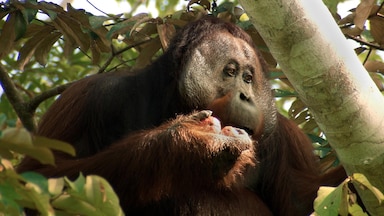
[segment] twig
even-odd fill
[[[98,71],[98,73],[103,73],[115,57],[132,48],[143,44],[148,42],[153,39],[151,38],[144,40],[136,43],[136,44],[131,45],[113,53],[107,60],[100,68]]]
[[[350,39],[354,40],[359,43],[363,45],[369,46],[369,47],[380,50],[384,51],[384,48],[383,48],[380,46],[376,44],[365,41],[360,38],[350,35],[346,34],[345,36]]]
[[[28,106],[30,112],[35,112],[35,111],[40,104],[49,98],[60,94],[71,85],[76,81],[68,83],[56,87],[41,93],[35,97],[34,97],[29,101]]]

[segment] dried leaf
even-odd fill
[[[368,49],[365,47],[361,47],[363,46],[359,47],[358,47],[354,49],[356,54],[358,55],[362,53]]]
[[[161,45],[159,37],[153,38],[153,39],[147,43],[145,43],[136,61],[136,63],[135,67],[138,68],[142,68],[148,65],[152,60],[152,58],[157,51],[161,48]]]
[[[33,36],[47,27],[47,25],[45,25],[32,23],[30,24],[29,24],[26,31],[24,35],[24,38],[28,38]]]
[[[99,16],[90,16],[89,18],[89,22],[92,28],[96,29],[98,28],[103,27],[103,25],[105,21],[113,19],[111,17]]]
[[[364,67],[365,67],[367,71],[372,72],[377,72],[384,73],[384,63],[379,61],[368,60],[364,65]]]
[[[37,62],[42,65],[46,65],[49,53],[51,49],[54,44],[62,35],[60,32],[51,32],[51,33],[47,35],[39,45],[36,50],[34,55],[36,59]]]
[[[135,32],[137,28],[142,24],[153,20],[153,18],[146,16],[147,17],[143,17],[142,19],[137,20],[137,21],[133,26],[129,34],[131,35],[134,30]]]
[[[162,24],[158,24],[157,27],[158,33],[163,50],[166,50],[168,47],[171,40],[176,32],[176,30],[174,26],[171,24],[166,23]]]
[[[60,30],[64,35],[67,38],[71,38],[71,40],[76,42],[76,44],[80,46],[80,47],[83,51],[87,51],[88,50],[90,45],[89,36],[83,32],[79,23],[74,21],[73,19],[64,15],[60,14],[59,13],[57,17],[53,22],[56,28]]]
[[[383,46],[384,44],[384,25],[383,18],[381,17],[375,16],[371,18],[370,17],[370,22],[371,34],[375,41],[376,42],[381,46]]]
[[[318,127],[318,125],[314,119],[310,119],[310,120],[306,122],[302,128],[303,131],[307,133],[309,133],[313,131],[314,129]]]
[[[353,23],[354,19],[355,19],[356,13],[354,12],[350,14],[343,18],[338,21],[338,24],[341,25],[349,24]]]
[[[189,10],[191,5],[196,4],[194,3],[198,4],[199,2],[199,0],[190,0],[187,5],[187,9]]]
[[[100,61],[101,53],[100,49],[97,44],[96,41],[92,41],[91,44],[90,49],[92,53],[92,64],[97,65]]]
[[[355,27],[351,27],[353,28],[341,28],[341,29],[344,35],[345,34],[353,36],[357,36],[360,35],[363,31],[362,29]]]
[[[106,40],[106,38],[104,37],[100,37],[95,40],[97,45],[99,48],[101,52],[103,52],[107,53],[111,52],[111,45],[110,41]]]
[[[306,108],[306,105],[300,100],[298,99],[294,101],[289,109],[289,111],[288,112],[291,117],[294,118]]]
[[[356,15],[354,19],[354,23],[356,27],[362,30],[364,29],[364,25],[372,10],[375,5],[376,1],[374,0],[363,0],[365,1],[361,1],[359,5],[357,6],[356,11]]]
[[[200,5],[206,9],[206,10],[210,10],[211,9],[211,5],[210,1],[206,0],[201,0],[199,1],[199,5]]]
[[[236,7],[234,7],[234,15],[238,18],[240,18],[245,12],[242,8]]]
[[[233,22],[231,21],[235,20],[235,17],[231,12],[227,11],[225,11],[220,13],[219,13],[217,17],[227,21],[229,22]]]
[[[116,37],[121,34],[124,35],[128,32],[129,32],[128,36],[132,33],[132,29],[134,29],[135,24],[140,20],[144,19],[148,17],[148,14],[146,14],[142,13],[144,14],[139,14],[134,16],[127,20],[125,20],[122,22],[115,24],[110,30],[106,36],[106,38],[110,40],[111,39]]]
[[[381,92],[382,91],[384,90],[384,85],[383,80],[380,75],[379,77],[377,73],[370,73],[370,75],[375,84]]]
[[[18,59],[19,68],[22,70],[23,70],[24,66],[27,64],[34,54],[37,48],[51,32],[51,31],[55,30],[52,27],[48,26],[46,26],[46,27],[36,34],[26,42],[22,48],[20,49]]]

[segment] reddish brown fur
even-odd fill
[[[63,155],[56,155],[59,164],[57,168],[48,167],[42,168],[37,162],[27,158],[20,167],[18,171],[35,170],[49,175],[75,175],[81,170],[86,173],[100,174],[109,180],[117,192],[127,212],[143,211],[141,213],[164,210],[171,210],[173,214],[184,212],[192,214],[197,212],[225,214],[225,210],[237,214],[253,212],[258,208],[265,213],[264,202],[274,215],[309,215],[312,211],[312,202],[323,179],[332,184],[339,182],[344,175],[341,168],[329,176],[320,176],[318,159],[314,156],[311,143],[295,124],[277,113],[267,80],[267,66],[255,48],[257,58],[252,63],[246,62],[246,67],[251,67],[254,73],[252,82],[246,84],[240,80],[226,84],[234,77],[228,77],[219,70],[211,73],[217,73],[213,80],[199,79],[206,84],[219,83],[218,87],[198,97],[194,94],[203,90],[197,89],[183,94],[197,100],[191,105],[181,96],[177,86],[195,49],[203,41],[214,41],[221,37],[232,37],[244,41],[250,46],[254,46],[250,37],[235,25],[211,18],[204,18],[183,29],[173,41],[167,51],[151,65],[142,71],[100,74],[80,80],[63,93],[47,112],[39,126],[38,134],[66,141],[75,146],[79,158],[87,157],[76,162]],[[256,170],[246,174],[233,170],[225,177],[216,174],[238,166],[235,162],[225,163],[218,169],[212,169],[214,158],[206,158],[213,152],[226,152],[215,149],[206,148],[214,136],[202,136],[195,130],[181,130],[186,136],[175,136],[171,133],[161,133],[169,130],[169,123],[158,128],[134,135],[128,135],[133,132],[158,126],[179,113],[187,114],[195,110],[210,109],[226,125],[241,127],[247,127],[255,132],[253,137],[256,143],[258,165]],[[242,62],[236,60],[236,55],[230,55],[231,60],[243,68]],[[173,195],[168,199],[160,199],[168,193]],[[216,96],[211,102],[205,99],[212,95]],[[225,45],[217,44],[206,51]],[[136,206],[141,204],[146,205],[131,209],[131,205]],[[240,97],[242,93],[247,93],[248,98]],[[237,50],[228,50],[228,56]],[[200,138],[205,145],[198,145]],[[134,175],[139,171],[144,171],[138,176]],[[239,88],[228,88],[229,84]],[[225,63],[215,68],[225,67]],[[220,146],[226,144],[220,142],[216,144]],[[200,150],[198,154],[191,150]],[[249,122],[250,117],[257,117]],[[147,204],[150,199],[153,203]],[[215,63],[217,59],[210,60]],[[199,147],[194,149],[188,147]]]
[[[121,199],[122,205],[127,215],[139,213],[156,213],[156,215],[205,215],[213,212],[218,215],[270,215],[269,211],[260,199],[245,187],[245,180],[248,172],[256,167],[256,163],[253,142],[248,138],[240,137],[236,135],[230,136],[215,133],[208,124],[195,119],[196,114],[190,116],[180,116],[174,120],[149,131],[145,131],[128,136],[101,153],[87,158],[60,161],[55,169],[48,167],[33,168],[37,171],[47,176],[52,177],[67,175],[73,177],[77,176],[81,172],[87,175],[92,174],[103,176],[110,182]]]

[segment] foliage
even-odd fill
[[[317,125],[309,109],[298,97],[294,89],[280,68],[257,31],[249,21],[247,16],[235,1],[188,1],[187,6],[188,10],[173,11],[178,0],[156,1],[156,6],[160,12],[160,17],[154,18],[149,14],[132,14],[144,2],[148,5],[149,1],[127,0],[133,10],[125,14],[115,14],[94,15],[86,11],[73,8],[69,3],[65,9],[58,5],[44,1],[30,0],[22,1],[10,0],[0,4],[0,81],[4,92],[0,97],[0,127],[15,126],[21,121],[28,130],[33,131],[36,127],[35,123],[47,109],[56,97],[71,83],[90,74],[109,72],[123,67],[132,68],[140,68],[145,66],[167,49],[170,40],[178,29],[204,14],[209,13],[235,23],[249,33],[270,67],[270,77],[279,110],[298,124],[312,139],[322,162],[330,167],[337,163],[336,157],[324,135]],[[356,51],[380,90],[384,91],[383,78],[384,64],[379,54],[384,50],[384,33],[383,4],[373,0],[362,1],[349,15],[342,17],[337,14],[337,5],[344,0],[324,0],[346,37],[356,42]],[[47,209],[56,208],[49,201],[63,189],[70,190],[78,183],[71,183],[68,179],[54,180],[47,180],[42,177],[33,177],[41,180],[45,186],[55,182],[62,186],[53,186],[57,192],[46,195],[48,190],[27,177],[17,174],[8,162],[17,156],[14,152],[26,153],[41,159],[46,163],[54,163],[49,149],[55,146],[61,146],[60,150],[68,151],[64,144],[38,137],[31,137],[28,132],[20,128],[9,128],[3,131],[3,137],[0,143],[0,154],[2,158],[3,169],[0,181],[4,181],[4,185],[12,185],[18,190],[35,190],[34,194],[22,198],[40,197]],[[21,212],[19,198],[13,191],[8,197],[3,196],[5,190],[12,190],[5,186],[0,186],[0,198],[12,206],[0,205],[0,209]],[[76,181],[100,182],[104,185],[104,181],[95,177],[80,178]],[[72,203],[72,198],[62,203]],[[9,139],[13,142],[7,141],[10,134],[15,135]],[[21,140],[14,144],[15,139]],[[100,188],[99,193],[105,193]]]
[[[357,173],[355,173],[341,184],[337,187],[320,187],[317,198],[314,203],[315,215],[327,216],[338,215],[344,216],[348,215],[359,216],[365,216],[367,215],[360,206],[357,199],[357,195],[355,191],[350,189],[350,185],[354,183],[358,184],[360,188],[370,191],[374,196],[377,200],[377,202],[382,203],[384,200],[384,196],[378,189],[371,185],[364,175]]]
[[[48,179],[41,175],[33,172],[28,172],[20,174],[15,171],[13,164],[17,163],[16,158],[19,158],[20,154],[27,155],[36,159],[45,164],[54,165],[54,158],[51,149],[58,150],[74,155],[74,149],[71,145],[58,141],[32,135],[22,127],[12,127],[1,130],[0,143],[0,212],[11,215],[20,215],[24,212],[24,208],[28,208],[31,211],[37,211],[43,215],[71,215],[75,214],[82,215],[123,215],[118,199],[113,190],[106,180],[97,176],[89,176],[85,177],[80,175],[74,182],[65,177]]]

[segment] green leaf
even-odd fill
[[[124,214],[123,213],[119,205],[118,197],[117,197],[112,188],[105,179],[97,176],[88,176],[85,178],[81,175],[76,181],[72,182],[65,177],[68,188],[67,193],[60,196],[53,201],[52,204],[55,208],[59,209],[63,212],[79,215],[96,215],[94,216],[103,215],[115,215],[119,216]]]
[[[8,142],[13,144],[18,145],[32,146],[33,144],[31,134],[24,128],[8,128],[3,131],[3,134],[0,140],[3,142]]]
[[[16,15],[15,13],[16,18],[15,23],[15,27],[14,25],[16,35],[15,40],[15,41],[21,38],[22,38],[25,33],[27,28],[27,24],[28,24],[25,18],[24,17],[23,13],[20,11],[16,11]]]
[[[24,18],[28,24],[33,20],[34,20],[38,11],[37,9],[27,8],[24,9],[20,11],[22,12]],[[34,2],[36,2],[35,0]]]
[[[269,76],[270,79],[275,79],[280,77],[284,77],[285,76],[283,72],[279,71],[270,71]]]
[[[275,89],[273,90],[275,97],[295,97],[299,95],[295,92],[292,92],[280,89]]]
[[[349,211],[350,215],[355,216],[368,216],[368,214],[364,212],[362,208],[358,205],[357,204],[353,204],[349,207]]]
[[[15,189],[14,184],[8,181],[2,181],[0,184],[0,212],[11,215],[22,215],[22,210],[16,200],[19,200],[23,197],[18,193],[17,193]]]
[[[10,52],[14,44],[16,37],[15,25],[17,17],[17,13],[15,12],[13,12],[9,14],[6,21],[2,27],[0,38],[0,48],[1,46],[0,53],[0,59],[1,59]]]
[[[121,208],[119,206],[119,200],[112,188],[106,180],[101,177],[92,175],[86,177],[85,193],[87,198],[93,205],[97,207],[99,211],[105,215],[123,215]]]
[[[96,208],[89,203],[86,202],[75,198],[75,197],[68,195],[62,195],[53,201],[52,204],[55,208],[63,210],[71,214],[78,215],[96,215],[94,216],[100,215]]]
[[[4,125],[5,124],[6,124],[7,117],[4,113],[0,113],[0,127]]]
[[[73,182],[69,180],[69,179],[65,177],[65,181],[66,183],[69,187],[70,191],[79,192],[77,193],[82,193],[84,189],[85,181],[85,180],[84,176],[80,173],[79,177]]]
[[[48,182],[46,178],[42,175],[38,173],[34,172],[25,172],[20,175],[30,184],[33,184],[37,191],[41,192],[42,193],[48,193]]]
[[[19,191],[19,193],[21,193],[24,198],[23,202],[27,202],[29,207],[38,210],[41,214],[42,215],[54,215],[54,211],[50,203],[50,197],[48,193],[48,183],[46,178],[40,174],[33,172],[26,172],[20,175],[24,178],[26,182],[25,187],[24,189]]]
[[[337,188],[331,187],[320,187],[318,192],[318,196],[315,200],[314,203],[314,207],[315,211],[318,215],[325,216],[332,216],[340,214],[338,210],[341,203],[341,200],[343,196],[343,186],[338,186]]]
[[[35,146],[33,144],[32,138],[30,133],[26,129],[22,128],[8,128],[3,131],[3,135],[0,140],[0,153],[4,153],[3,157],[10,159],[9,157],[13,155],[7,155],[6,153],[10,151],[19,152],[17,153],[26,154],[36,159],[44,164],[54,164],[54,158],[52,153],[49,149],[41,147]]]
[[[378,200],[380,204],[381,203],[384,201],[384,196],[382,192],[372,185],[364,175],[360,173],[354,173],[352,176],[353,181],[354,181],[362,185],[373,193]]]

